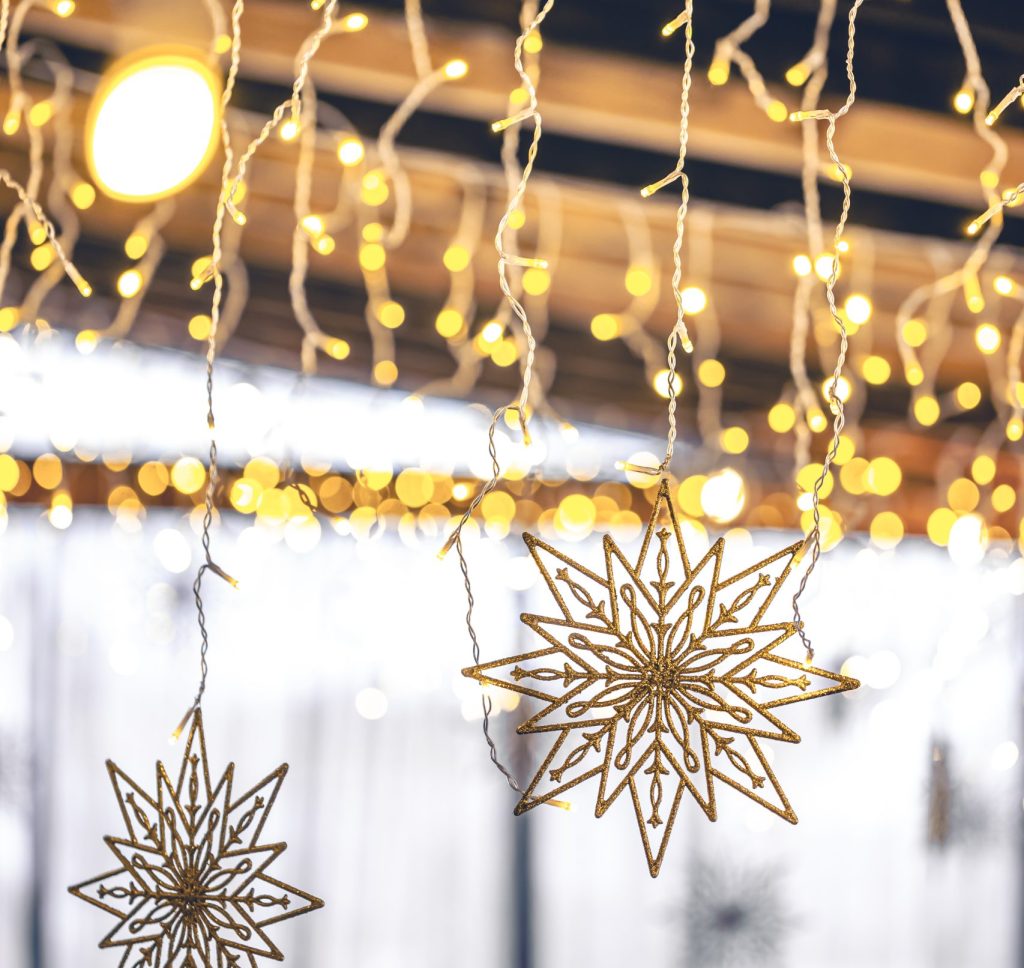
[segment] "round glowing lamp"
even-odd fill
[[[109,197],[128,202],[149,202],[175,194],[196,180],[211,160],[216,149],[221,105],[221,84],[201,53],[188,48],[146,48],[116,62],[104,75],[90,105],[86,125],[86,160],[93,180]]]

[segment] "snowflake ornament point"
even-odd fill
[[[792,569],[802,542],[797,542],[731,576],[721,576],[725,541],[720,539],[694,564],[688,556],[667,483],[663,478],[636,561],[629,561],[610,535],[604,536],[604,575],[597,574],[531,534],[523,536],[561,615],[524,614],[521,620],[545,641],[540,649],[464,669],[463,674],[485,685],[508,689],[538,700],[542,707],[519,726],[518,733],[553,733],[554,743],[514,810],[519,814],[599,775],[596,814],[600,818],[624,790],[629,789],[652,877],[658,875],[681,802],[688,792],[711,821],[717,820],[716,783],[721,781],[792,824],[798,820],[760,745],[764,740],[797,743],[801,737],[774,714],[775,708],[856,688],[857,680],[816,667],[782,651],[798,630],[793,622],[765,623],[764,616]]]
[[[269,875],[267,870],[286,848],[286,843],[260,844],[260,836],[288,768],[283,764],[246,792],[233,798],[234,764],[229,764],[219,780],[211,783],[201,711],[193,717],[176,783],[162,762],[157,762],[155,800],[110,759],[107,767],[128,836],[103,838],[120,866],[68,889],[71,894],[118,918],[118,922],[100,943],[99,948],[125,948],[122,962],[164,968],[216,968],[245,965],[256,968],[260,957],[280,962],[285,957],[264,931],[269,925],[321,908],[324,901]]]

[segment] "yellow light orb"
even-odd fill
[[[468,73],[468,65],[466,61],[461,59],[454,59],[449,61],[444,65],[443,70],[444,76],[450,80],[456,80],[465,77]]]
[[[847,297],[844,303],[844,310],[849,320],[859,326],[867,323],[872,316],[873,308],[871,300],[863,294],[855,293]]]
[[[729,79],[731,69],[730,60],[723,58],[714,58],[708,70],[707,75],[709,82],[714,86],[721,86],[726,84]]]
[[[870,524],[869,532],[872,543],[883,549],[890,549],[898,545],[904,535],[904,525],[899,515],[891,511],[883,511],[874,516]]]
[[[793,257],[792,264],[793,271],[797,276],[804,277],[808,276],[813,271],[813,265],[810,258],[805,254],[799,254]]]
[[[126,254],[130,259],[135,260],[141,259],[148,251],[150,240],[148,234],[136,232],[130,235],[126,240],[124,244],[124,250]]]
[[[870,355],[863,360],[861,367],[861,373],[866,382],[873,385],[881,385],[886,383],[891,375],[891,366],[885,358],[877,355]]]
[[[591,498],[582,494],[569,494],[559,503],[557,515],[562,527],[571,532],[578,534],[587,533],[592,529],[596,519],[597,511],[596,506]]]
[[[744,452],[749,447],[749,434],[744,428],[737,426],[732,426],[722,429],[720,436],[720,443],[722,450],[727,453],[736,455]]]
[[[1010,484],[1000,484],[993,491],[990,498],[993,509],[998,513],[1004,513],[1012,509],[1016,502],[1017,498],[1016,490]]]
[[[518,357],[518,351],[514,340],[510,339],[501,339],[494,347],[491,351],[491,359],[494,364],[500,367],[504,367],[512,365]]]
[[[770,120],[776,123],[782,123],[787,121],[790,113],[784,102],[773,98],[765,107],[765,113]]]
[[[525,270],[522,277],[522,284],[524,291],[530,295],[539,296],[547,292],[551,284],[551,273],[546,269],[538,267],[530,267]]]
[[[1001,334],[998,328],[994,325],[990,323],[983,323],[978,325],[975,331],[975,341],[978,348],[984,355],[992,355],[998,350],[1001,344]]]
[[[1015,442],[1020,440],[1024,434],[1024,422],[1018,417],[1014,416],[1009,419],[1005,429],[1005,433],[1008,440]]]
[[[443,258],[443,263],[449,272],[460,272],[464,270],[469,266],[471,259],[471,253],[465,246],[457,244],[452,244],[445,251]]]
[[[721,386],[725,379],[726,372],[723,364],[718,359],[706,359],[699,364],[697,374],[699,381],[705,386],[713,388]]]
[[[130,269],[121,273],[117,281],[117,289],[122,298],[128,299],[138,295],[142,288],[144,279],[141,272],[136,269]]]
[[[926,530],[929,538],[935,545],[943,547],[948,544],[950,532],[958,517],[956,513],[950,509],[944,507],[933,510],[927,519]]]
[[[389,300],[380,304],[377,310],[377,318],[384,327],[390,329],[397,329],[404,323],[406,316],[404,308],[401,304],[393,300]]]
[[[853,457],[840,468],[840,483],[847,492],[854,495],[863,495],[867,489],[867,473],[870,463],[862,457]]]
[[[928,333],[927,326],[924,320],[917,318],[913,318],[904,323],[901,331],[904,341],[910,346],[914,348],[918,348],[923,345],[927,339]]]
[[[940,406],[936,398],[930,395],[922,395],[915,400],[913,406],[913,411],[915,419],[923,426],[933,426],[938,420],[941,413]]]
[[[523,48],[526,53],[533,54],[539,53],[543,47],[543,41],[539,29],[534,28],[527,36],[524,41]]]
[[[373,370],[374,379],[380,386],[390,386],[394,384],[398,376],[398,368],[394,361],[385,359],[376,363]]]
[[[794,427],[796,419],[795,409],[789,404],[784,402],[780,402],[772,406],[768,413],[767,418],[769,426],[773,431],[780,434],[789,432]]]
[[[592,318],[590,325],[591,332],[595,339],[602,341],[609,341],[619,336],[621,331],[621,325],[619,319],[615,314],[609,313],[599,313]]]
[[[203,486],[206,480],[206,471],[204,466],[198,459],[191,457],[182,457],[177,460],[172,467],[170,473],[171,484],[182,494],[191,494],[198,492]]]
[[[205,55],[188,49],[149,48],[116,62],[102,79],[90,105],[86,126],[86,159],[92,179],[109,196],[123,201],[144,202],[162,198],[182,190],[198,177],[210,161],[217,146],[221,93],[220,81],[207,65]]]
[[[92,184],[84,181],[78,181],[71,189],[69,195],[73,205],[80,210],[87,210],[94,204],[96,197],[96,190]]]
[[[56,455],[47,453],[40,456],[32,463],[32,476],[40,487],[49,490],[53,490],[59,486],[63,478],[63,468],[60,458]]]
[[[726,468],[707,477],[700,490],[700,503],[704,514],[715,523],[722,524],[728,523],[736,519],[742,511],[746,501],[745,483],[742,476],[733,468]]]
[[[974,482],[966,478],[958,478],[951,483],[947,490],[947,504],[955,511],[964,513],[973,511],[978,506],[980,499],[979,489]]]
[[[997,275],[993,281],[993,288],[999,295],[1007,296],[1012,295],[1017,289],[1016,283],[1009,277],[1005,275]]]
[[[845,464],[853,458],[856,452],[856,445],[854,440],[849,436],[841,433],[833,461],[837,465],[841,465]]]
[[[703,311],[707,306],[708,300],[707,296],[703,289],[698,286],[688,286],[681,291],[680,296],[681,304],[684,312],[688,315],[696,315]]]
[[[350,345],[346,340],[339,338],[329,338],[325,345],[325,352],[335,360],[344,360],[350,355],[351,349]]]
[[[869,461],[865,476],[868,491],[881,496],[889,496],[898,489],[902,481],[902,472],[896,461],[891,458],[882,456]]]
[[[369,242],[360,246],[359,253],[359,262],[362,269],[369,272],[378,271],[384,267],[386,260],[386,251],[383,246],[375,242]]]
[[[956,112],[965,115],[970,113],[974,106],[975,100],[974,94],[970,89],[962,88],[957,91],[952,100],[953,106]]]
[[[852,393],[852,386],[849,380],[845,376],[840,376],[834,381],[831,375],[822,382],[821,389],[822,396],[826,402],[830,402],[833,389],[833,382],[835,383],[834,391],[835,395],[841,402],[845,403],[849,400]]]
[[[458,310],[447,306],[439,312],[435,320],[435,329],[443,338],[450,339],[456,337],[464,330],[465,320],[463,314]]]
[[[99,342],[99,335],[97,331],[93,329],[84,329],[75,335],[75,343],[76,347],[82,355],[89,355],[95,350]]]
[[[957,404],[962,408],[966,410],[972,409],[976,407],[980,404],[982,397],[982,393],[980,387],[976,384],[970,381],[965,381],[956,388],[955,397]]]
[[[653,285],[653,277],[650,270],[642,266],[630,266],[625,275],[624,284],[627,291],[631,296],[640,297],[650,292]]]
[[[47,242],[34,248],[30,255],[30,263],[35,270],[40,272],[44,271],[51,266],[56,258],[56,252],[51,243]]]
[[[365,148],[364,144],[360,138],[356,136],[348,136],[339,141],[337,149],[337,156],[340,163],[346,167],[353,167],[359,164],[365,158]]]
[[[194,340],[202,342],[208,340],[212,329],[212,320],[210,316],[203,314],[197,314],[190,319],[188,325],[188,330],[189,334]]]
[[[971,465],[971,475],[975,482],[981,485],[987,485],[994,479],[997,468],[995,460],[989,454],[981,454],[974,458]]]
[[[796,475],[796,482],[798,489],[807,494],[812,494],[823,472],[823,465],[819,463],[810,463],[800,468]],[[834,479],[831,469],[822,481],[819,493],[820,499],[827,499],[834,488]]]
[[[378,207],[384,204],[390,196],[390,192],[385,173],[378,169],[366,173],[363,177],[361,182],[360,197],[363,203],[371,207]]]
[[[399,473],[395,481],[395,492],[398,499],[409,508],[420,508],[432,500],[435,488],[434,481],[430,474],[422,470],[414,468],[407,468]]]
[[[655,391],[658,395],[665,399],[669,399],[670,395],[679,396],[683,389],[684,384],[682,379],[678,373],[673,376],[671,392],[669,386],[669,379],[670,373],[668,369],[662,369],[656,372],[652,380],[652,384]]]
[[[841,268],[832,253],[823,253],[816,258],[814,265],[814,270],[819,279],[824,282],[828,281],[835,266],[836,272],[836,278],[838,279],[841,273]]]

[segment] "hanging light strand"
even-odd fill
[[[678,179],[681,183],[680,201],[677,210],[675,226],[675,237],[672,250],[673,265],[672,288],[676,304],[676,318],[667,340],[667,364],[668,426],[665,456],[658,468],[634,468],[622,464],[624,469],[632,469],[654,474],[667,472],[672,460],[677,434],[676,368],[678,343],[688,353],[692,353],[693,345],[687,330],[682,292],[682,252],[689,201],[689,182],[685,167],[689,135],[690,93],[692,85],[692,72],[695,49],[693,37],[693,0],[687,0],[682,14],[685,46],[680,102],[679,148],[676,166],[667,176],[641,190],[641,195],[646,198]]]
[[[848,219],[852,200],[849,170],[841,161],[835,146],[836,123],[849,112],[855,102],[857,89],[854,68],[856,17],[865,0],[854,0],[848,19],[846,70],[849,86],[846,100],[837,111],[817,110],[796,112],[792,117],[793,121],[826,120],[825,142],[828,154],[842,181],[843,197],[841,211],[834,232],[831,270],[826,283],[826,297],[832,318],[840,334],[840,344],[835,366],[828,384],[828,398],[833,414],[832,437],[824,457],[821,471],[814,483],[812,494],[812,527],[800,555],[810,549],[810,561],[803,573],[792,603],[797,631],[806,651],[807,664],[813,661],[814,650],[810,639],[804,631],[799,602],[821,553],[821,493],[839,448],[845,421],[844,403],[837,391],[845,362],[848,348],[848,334],[845,322],[836,305],[835,288],[839,272],[841,244]]]
[[[226,214],[245,174],[247,164],[281,120],[286,109],[291,108],[293,117],[299,117],[302,92],[308,76],[309,64],[332,25],[338,0],[330,0],[324,5],[320,27],[302,55],[290,97],[277,107],[256,138],[251,141],[239,160],[235,177],[231,178],[231,167],[234,159],[226,122],[226,113],[234,88],[240,61],[241,43],[241,22],[245,0],[236,0],[231,15],[231,60],[222,100],[222,137],[225,153],[218,204],[213,224],[211,257],[209,275],[213,282],[209,331],[206,356],[206,385],[207,423],[210,436],[208,473],[204,499],[204,511],[201,540],[204,558],[193,585],[201,643],[200,652],[200,681],[193,701],[172,734],[172,741],[177,740],[202,702],[207,683],[209,638],[202,592],[202,579],[208,570],[237,588],[237,581],[214,561],[211,552],[211,532],[218,479],[216,428],[213,397],[214,370],[218,345],[217,339],[224,285],[220,264],[223,254],[222,238]]]

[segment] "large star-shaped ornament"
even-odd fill
[[[257,957],[280,961],[285,958],[265,931],[270,925],[324,906],[322,900],[267,875],[266,870],[286,848],[286,843],[259,844],[260,836],[289,767],[282,765],[246,792],[236,796],[233,791],[233,762],[214,785],[208,765],[201,711],[195,711],[176,784],[162,763],[157,762],[155,800],[110,760],[107,765],[128,836],[104,838],[117,860],[118,868],[69,889],[71,893],[115,916],[119,921],[98,947],[123,949],[121,968],[213,968],[258,967]]]
[[[790,572],[801,541],[730,577],[720,575],[725,541],[720,538],[700,561],[691,563],[684,545],[667,483],[663,480],[637,560],[630,563],[610,536],[604,537],[605,575],[595,573],[531,535],[523,536],[561,612],[555,617],[524,614],[521,619],[545,640],[545,648],[465,669],[464,675],[538,699],[544,706],[519,727],[519,733],[553,733],[554,743],[516,808],[517,814],[548,801],[592,777],[600,777],[595,814],[600,818],[624,789],[629,788],[652,876],[657,876],[684,791],[689,791],[711,821],[717,819],[716,781],[722,781],[791,823],[798,820],[761,747],[764,740],[798,743],[801,738],[775,715],[778,707],[858,687],[858,681],[801,662],[802,649],[785,646],[798,629],[793,622],[764,623],[766,612]]]

